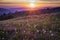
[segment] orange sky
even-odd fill
[[[15,3],[17,4],[0,4],[0,6],[29,6],[30,3],[17,3],[19,4]],[[48,3],[35,3],[35,5],[43,7],[41,6],[60,6],[60,3],[54,3],[56,4],[52,3],[54,4],[50,3],[46,4]]]
[[[37,7],[40,6],[38,7],[47,6],[60,6],[60,1],[48,0],[0,0],[0,6],[24,6],[28,7],[31,2],[35,3],[33,4],[36,5]]]

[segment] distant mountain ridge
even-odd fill
[[[39,9],[37,9],[41,12],[39,13],[53,13],[60,12],[60,7],[50,7],[52,8],[48,7],[47,8]]]
[[[17,11],[22,11],[27,9],[25,8],[0,8],[0,14],[6,13],[6,14],[10,12],[13,13]]]
[[[60,12],[60,7],[55,7],[57,8],[50,9],[56,12]]]
[[[8,8],[10,9],[4,8],[0,8],[0,14],[12,12],[10,13],[13,13],[17,11],[19,12],[20,11],[28,10],[25,8]],[[50,13],[56,12],[60,12],[60,7],[53,7],[49,8],[51,7],[47,7],[42,9],[36,9],[41,11],[39,12],[52,12]]]
[[[11,10],[9,10],[5,8],[0,8],[0,14],[7,13],[10,11]]]
[[[22,11],[24,10],[20,11],[15,11],[14,13],[10,12],[7,14],[4,13],[3,15],[0,15],[0,20],[4,20],[11,19],[13,18],[26,16],[31,15],[35,15],[46,14],[57,13],[57,14],[60,13],[60,7],[56,7],[54,8],[47,8],[34,10],[32,11],[28,10]],[[0,11],[4,12],[2,11],[6,12],[5,11],[7,12],[10,11],[10,10],[6,9],[1,8]],[[13,10],[11,8],[11,10],[11,11]]]

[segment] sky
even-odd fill
[[[59,0],[55,1],[57,0],[0,0],[0,8],[8,8],[10,11],[10,8],[24,8],[33,9],[36,8],[34,9],[38,8],[49,7],[57,7],[55,6],[60,7],[60,1]],[[18,9],[21,10],[23,9]]]
[[[58,0],[0,0],[0,2],[7,3],[16,3],[27,2],[36,2],[47,3],[45,2],[50,3],[60,3],[60,1]]]
[[[5,6],[29,6],[30,3],[34,3],[36,5],[41,7],[44,6],[60,6],[60,1],[58,0],[0,0],[0,7]]]

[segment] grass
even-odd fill
[[[4,31],[2,31],[3,32],[5,33],[5,32],[7,32],[7,33],[5,34],[6,36],[11,36],[9,37],[9,40],[60,40],[59,38],[60,38],[60,14],[58,14],[56,13],[56,14],[40,14],[40,15],[30,15],[25,17],[18,17],[18,18],[10,19],[10,20],[0,21],[0,30],[4,30]],[[8,33],[8,30],[9,30],[9,32],[11,32],[11,34]],[[1,31],[0,31],[0,34],[1,34]],[[13,32],[11,32],[13,30]],[[7,33],[9,34],[7,35]],[[6,31],[4,32],[4,31]],[[13,35],[12,35],[13,34]],[[4,39],[5,40],[5,39]],[[7,40],[8,40],[8,39]]]

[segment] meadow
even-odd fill
[[[20,17],[15,18],[7,20],[0,21],[0,40],[60,40],[60,13],[52,13],[50,14],[46,13],[46,14],[32,15],[31,15]]]

